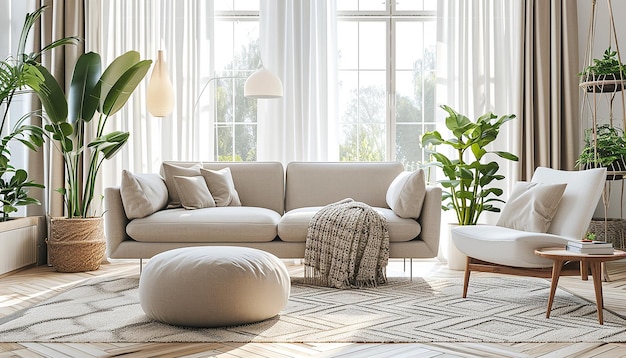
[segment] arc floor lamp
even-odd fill
[[[163,50],[158,50],[157,59],[154,65],[147,91],[147,106],[149,113],[156,117],[163,117],[168,116],[172,112],[174,105],[174,93],[172,83],[169,77],[167,65],[163,57]],[[244,87],[244,96],[248,98],[266,99],[273,98],[279,98],[283,96],[283,86],[279,77],[264,67],[262,67],[247,77]],[[196,108],[200,99],[208,86],[211,82],[218,79],[237,78],[246,78],[244,77],[231,76],[233,77],[214,77],[208,80],[202,89],[194,105],[193,113],[195,113]]]

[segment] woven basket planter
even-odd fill
[[[588,232],[595,233],[597,240],[604,241],[612,243],[614,248],[621,249],[626,247],[626,240],[624,230],[626,226],[626,220],[613,218],[607,218],[606,221],[602,218],[593,218],[588,229]]]
[[[95,218],[52,218],[50,225],[50,237],[47,242],[50,261],[51,265],[59,272],[78,272],[93,271],[98,269],[105,256],[105,252],[106,244],[104,232],[104,222],[102,217]]]

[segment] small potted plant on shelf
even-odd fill
[[[622,90],[622,84],[618,83],[614,81],[626,79],[626,65],[620,62],[617,52],[609,47],[604,51],[602,59],[593,59],[593,63],[584,68],[583,71],[578,74],[581,78],[583,82],[597,82],[586,87],[588,92],[612,92]]]
[[[584,146],[580,155],[576,162],[576,166],[582,169],[587,169],[599,167],[606,167],[609,172],[607,176],[607,180],[618,180],[623,178],[623,174],[611,174],[611,172],[622,172],[626,171],[626,138],[622,129],[606,124],[602,124],[592,128],[586,129],[584,133]]]
[[[152,62],[151,60],[141,60],[138,52],[130,51],[118,57],[102,72],[101,55],[91,52],[81,55],[76,63],[68,93],[66,97],[62,88],[53,76],[42,66],[37,66],[44,79],[43,85],[36,91],[46,111],[46,124],[43,129],[53,138],[55,147],[63,154],[66,186],[57,190],[64,196],[67,217],[59,218],[52,218],[48,243],[51,264],[59,271],[66,272],[90,271],[98,269],[105,253],[105,242],[102,216],[97,214],[91,207],[96,191],[96,180],[104,160],[112,158],[125,144],[130,136],[129,132],[119,131],[105,132],[107,121],[124,106],[136,88],[145,76]]]

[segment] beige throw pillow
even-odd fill
[[[181,204],[184,208],[189,210],[196,209],[215,207],[216,204],[207,186],[203,177],[204,176],[175,176],[173,177],[179,196]]]
[[[201,165],[199,164],[195,165],[191,167],[182,167],[178,166],[168,163],[162,163],[162,172],[165,179],[165,183],[167,187],[169,195],[169,200],[168,207],[173,208],[180,207],[181,204],[179,196],[174,180],[174,176],[197,176],[201,175],[200,172]]]
[[[122,202],[126,215],[129,219],[142,218],[166,207],[168,202],[168,190],[162,177],[157,174],[135,174],[123,169],[120,191]]]
[[[497,225],[523,231],[531,232],[546,233],[554,216],[567,184],[550,184],[530,182],[517,182],[512,192],[500,215]]]
[[[426,186],[424,173],[421,168],[413,172],[406,171],[401,173],[393,180],[388,189],[386,196],[387,205],[400,217],[417,219],[420,215],[426,191]]]
[[[220,207],[227,206],[241,206],[241,202],[238,193],[235,188],[230,169],[227,167],[216,171],[205,169],[200,169],[201,174],[204,178],[209,189],[215,201],[216,206]]]

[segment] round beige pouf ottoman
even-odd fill
[[[264,251],[243,247],[216,246],[212,247],[195,247],[176,249],[158,254],[151,259],[142,271],[139,284],[139,296],[141,307],[149,318],[165,323],[174,325],[198,327],[214,327],[236,325],[255,322],[274,317],[286,306],[290,291],[290,277],[284,264],[275,256]]]

